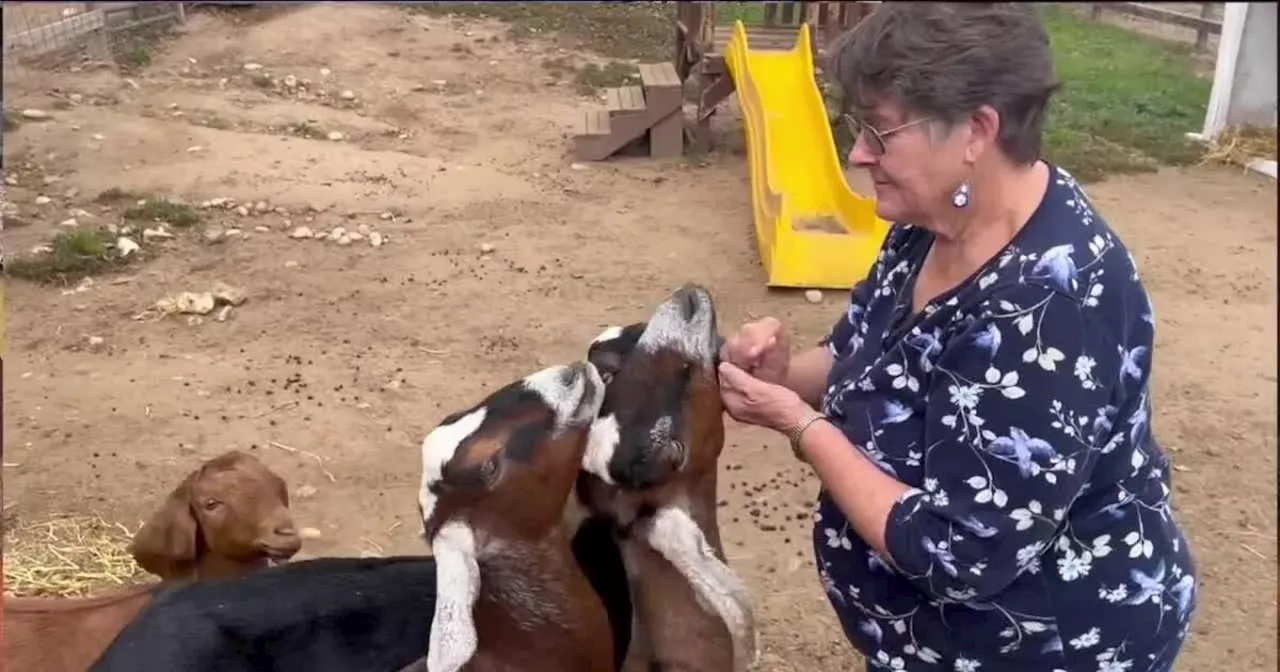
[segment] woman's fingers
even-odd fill
[[[725,361],[720,364],[718,370],[720,383],[723,389],[725,387],[740,392],[744,391],[750,375],[738,366],[731,362]]]
[[[722,359],[729,361],[748,371],[756,367],[764,354],[777,345],[781,324],[774,318],[767,317],[760,320],[745,324],[725,342]]]

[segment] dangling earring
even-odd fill
[[[970,184],[968,180],[964,180],[953,194],[952,199],[953,206],[957,208],[964,208],[970,203]]]

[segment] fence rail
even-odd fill
[[[47,83],[42,71],[93,62],[100,63],[113,61],[121,66],[140,59],[141,50],[138,45],[143,36],[156,33],[185,20],[183,2],[3,2],[3,40],[4,84],[5,92],[14,92],[30,87],[39,87]]]
[[[1207,48],[1210,35],[1220,35],[1222,30],[1222,22],[1212,19],[1216,6],[1222,3],[1199,3],[1199,16],[1185,13],[1148,3],[1130,2],[1110,2],[1106,3],[1092,3],[1090,16],[1096,20],[1102,17],[1104,10],[1116,12],[1163,23],[1192,29],[1196,31],[1195,48],[1202,51]]]

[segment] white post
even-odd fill
[[[1240,2],[1227,2],[1225,7],[1213,81],[1210,97],[1207,107],[1203,129],[1198,138],[1206,142],[1212,140],[1224,129],[1227,119],[1246,20],[1250,3]]]

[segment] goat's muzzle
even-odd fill
[[[276,562],[288,560],[301,550],[302,540],[292,522],[277,526],[264,536],[259,543],[259,551],[265,557]]]

